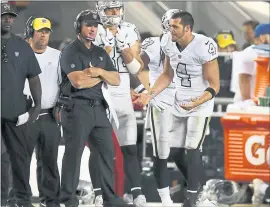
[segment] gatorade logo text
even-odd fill
[[[253,165],[257,166],[262,165],[266,162],[267,162],[270,167],[270,147],[266,145],[269,144],[264,142],[266,142],[266,138],[265,136],[257,135],[253,135],[247,139],[245,146],[245,155],[248,162]]]

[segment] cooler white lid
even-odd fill
[[[249,114],[266,115],[270,116],[270,109],[269,107],[255,106],[248,106],[244,108],[242,108],[239,106],[235,104],[229,104],[227,107],[226,112],[228,113],[232,113]]]

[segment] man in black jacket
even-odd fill
[[[6,3],[1,3],[1,38],[2,42],[1,49],[1,109],[1,128],[7,150],[10,157],[12,171],[13,187],[17,206],[32,206],[31,201],[31,188],[29,184],[30,168],[30,164],[33,151],[37,141],[29,134],[33,127],[32,123],[37,120],[41,106],[41,88],[39,76],[38,76],[41,71],[35,55],[28,43],[16,36],[11,31],[14,20],[17,15],[12,6]],[[35,105],[36,106],[27,109],[27,102],[23,92],[25,80],[28,79],[30,88]],[[6,200],[2,200],[3,204]]]

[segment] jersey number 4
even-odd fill
[[[179,77],[181,80],[181,86],[186,87],[191,87],[191,83],[190,76],[188,73],[187,75],[186,64],[180,63],[178,63],[176,71],[177,77]]]

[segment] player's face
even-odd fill
[[[13,22],[14,24],[15,17],[9,14],[5,14],[1,15],[1,32],[2,34],[11,32],[12,26]]]
[[[121,8],[119,7],[115,8],[108,8],[104,10],[106,11],[104,11],[106,15],[111,16],[116,15],[120,15],[121,10],[120,12]]]
[[[185,36],[186,31],[186,27],[184,27],[184,25],[180,23],[181,21],[181,19],[179,18],[175,19],[171,19],[170,22],[170,30],[172,38],[172,41],[175,42],[181,39]]]
[[[42,28],[44,29],[39,29],[41,30],[34,31],[32,39],[32,43],[37,46],[41,47],[45,47],[49,45],[48,44],[50,36],[51,31],[47,28]]]
[[[86,38],[87,39],[95,39],[96,37],[97,32],[98,24],[82,24],[81,32],[82,36]]]
[[[244,37],[247,42],[251,42],[253,40],[254,36],[254,31],[253,29],[250,25],[246,25],[243,27],[243,31]]]
[[[268,38],[269,40],[268,35],[260,35],[260,36],[254,39],[254,43],[255,45],[264,44],[269,44],[268,40]]]

